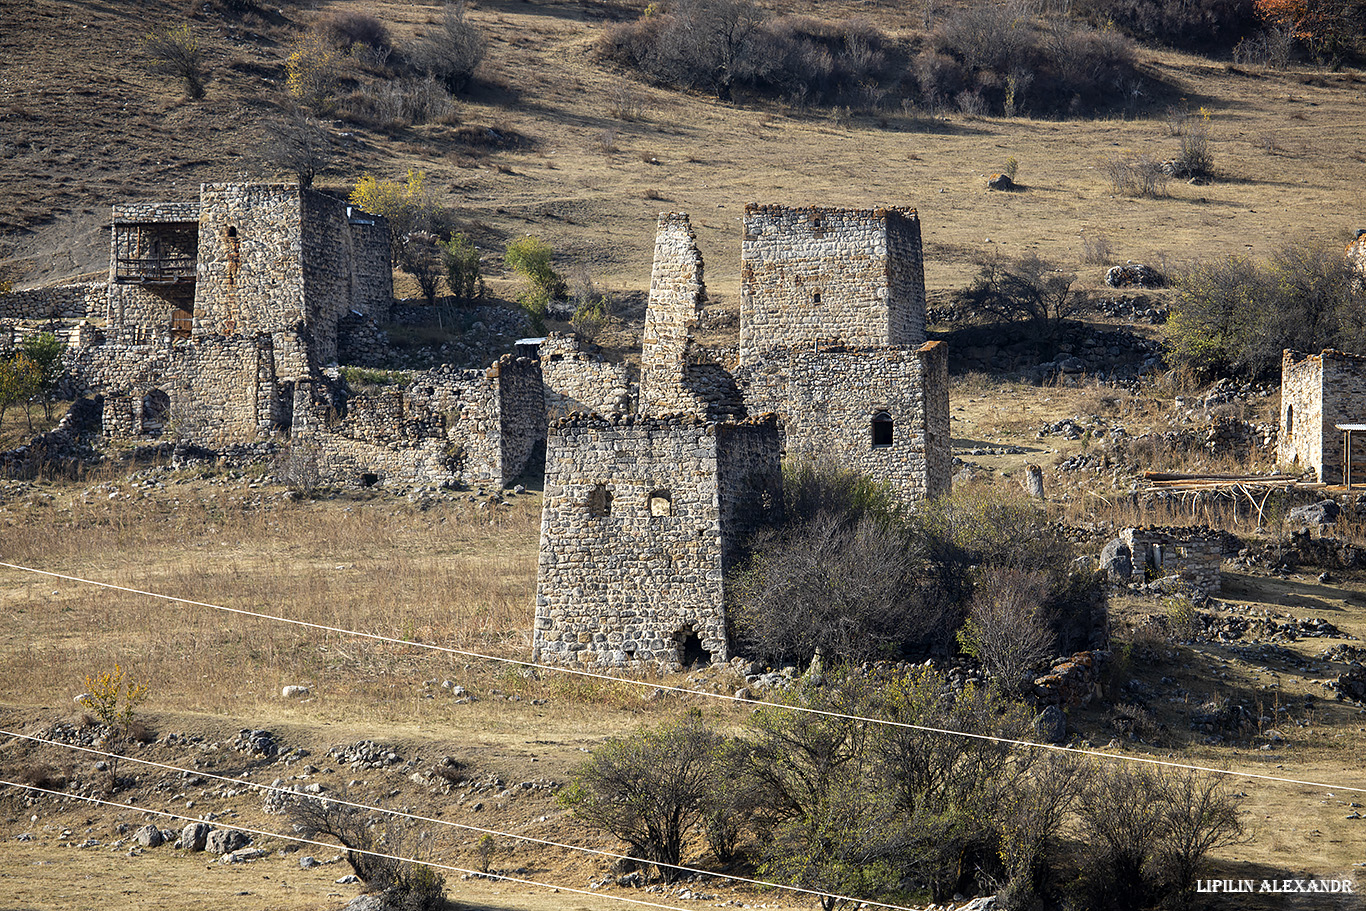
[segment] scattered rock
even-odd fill
[[[244,863],[254,861],[266,857],[269,852],[261,848],[246,848],[225,854],[220,859],[221,863],[229,864]]]
[[[1336,521],[1342,511],[1336,500],[1326,499],[1315,503],[1292,508],[1289,512],[1288,517],[1290,521],[1306,525],[1319,526],[1331,525]]]
[[[159,847],[163,844],[165,840],[160,829],[153,825],[149,825],[142,826],[134,835],[134,839],[138,845],[148,848],[154,848]]]
[[[205,844],[205,848],[208,852],[220,855],[228,854],[247,846],[251,840],[246,834],[236,829],[214,829],[208,834]]]
[[[308,686],[298,685],[288,685],[282,688],[282,696],[285,698],[301,698],[311,695],[311,691]]]
[[[1121,539],[1115,538],[1106,544],[1101,553],[1099,561],[1101,570],[1105,572],[1109,581],[1113,583],[1129,582],[1133,577],[1131,549]]]
[[[299,865],[301,869],[310,869],[319,866],[319,864],[314,857],[306,855],[300,858]]]
[[[988,179],[988,188],[992,190],[1003,191],[1011,191],[1017,189],[1018,185],[1006,174],[996,174]]]
[[[185,826],[182,831],[177,847],[189,852],[197,852],[205,850],[211,826],[202,822],[192,822]]]
[[[271,758],[277,757],[279,751],[279,745],[274,735],[269,730],[251,729],[241,729],[233,743],[234,748],[245,753]]]
[[[1065,742],[1067,737],[1067,724],[1065,715],[1057,705],[1049,705],[1035,718],[1033,723],[1036,735],[1042,743],[1060,744]]]

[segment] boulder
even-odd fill
[[[208,852],[220,855],[229,854],[246,846],[249,842],[248,836],[244,833],[235,829],[213,829],[207,836],[205,847]]]
[[[153,825],[146,825],[138,829],[134,835],[134,839],[138,845],[148,848],[155,848],[161,846],[164,842],[164,838],[160,829]]]
[[[310,687],[301,685],[287,685],[282,688],[282,696],[285,698],[302,698],[310,695]]]
[[[1305,525],[1322,526],[1334,524],[1341,512],[1341,508],[1335,500],[1327,499],[1314,503],[1292,508],[1289,512],[1288,517],[1291,522],[1299,523]]]
[[[1163,276],[1153,268],[1143,264],[1131,263],[1125,265],[1112,267],[1107,271],[1105,280],[1108,285],[1117,288],[1133,286],[1137,286],[1146,288],[1159,287],[1165,283]]]
[[[1341,696],[1359,702],[1366,702],[1366,668],[1359,664],[1354,664],[1347,672],[1338,678],[1338,689]]]
[[[1049,705],[1035,718],[1033,724],[1036,736],[1042,743],[1058,744],[1065,743],[1067,736],[1067,724],[1065,715],[1057,705]]]
[[[988,179],[988,186],[990,190],[1007,191],[1012,191],[1018,187],[1015,183],[1007,174],[996,174]]]
[[[210,828],[208,824],[201,822],[194,822],[185,826],[180,837],[179,848],[191,852],[197,852],[205,850]]]
[[[1113,583],[1119,583],[1131,581],[1133,575],[1132,554],[1128,545],[1121,538],[1115,538],[1106,544],[1101,553],[1099,561],[1100,569],[1105,572],[1109,581]]]

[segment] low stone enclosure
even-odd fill
[[[1207,597],[1219,594],[1222,586],[1220,572],[1223,556],[1223,540],[1220,534],[1206,528],[1182,527],[1172,528],[1145,527],[1123,529],[1119,536],[1105,547],[1100,561],[1111,582],[1142,584],[1172,577],[1179,578],[1196,594]]]

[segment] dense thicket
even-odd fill
[[[1210,777],[1090,765],[1071,757],[1018,748],[992,738],[1027,739],[1030,712],[992,691],[970,686],[956,691],[931,670],[877,678],[837,672],[821,687],[808,682],[755,712],[740,736],[727,736],[710,727],[696,710],[678,722],[608,742],[579,767],[559,800],[589,826],[612,834],[630,846],[631,855],[654,862],[667,880],[677,874],[672,865],[704,842],[721,863],[747,859],[763,878],[825,893],[820,904],[830,910],[862,898],[906,904],[908,895],[945,901],[956,894],[997,893],[999,908],[1026,909],[1066,900],[1076,907],[1143,908],[1182,903],[1211,849],[1234,842],[1242,832],[1235,801]],[[898,725],[868,724],[859,717],[892,721]],[[1086,838],[1065,840],[1067,831],[1082,831]]]
[[[1028,499],[969,484],[908,514],[899,510],[887,489],[854,472],[827,465],[789,466],[784,479],[786,525],[757,535],[749,561],[736,575],[730,615],[739,652],[775,663],[809,663],[818,648],[834,662],[858,662],[946,652],[954,646],[955,635],[970,618],[1019,622],[1011,641],[1048,642],[1051,650],[1067,652],[1093,645],[1092,632],[1103,627],[1104,605],[1099,584],[1091,574],[1075,570],[1070,544],[1048,525],[1042,511]],[[1026,669],[1012,659],[1000,665],[1017,676]]]
[[[1329,346],[1354,352],[1366,344],[1366,286],[1345,258],[1339,241],[1296,241],[1281,248],[1264,261],[1233,255],[1195,264],[1175,276],[1177,291],[1167,328],[1168,360],[1200,378],[1234,376],[1249,379],[1275,380],[1284,348],[1316,353]]]
[[[1042,16],[1035,5],[1022,3],[981,3],[958,10],[914,42],[893,40],[863,19],[834,22],[770,14],[749,0],[675,0],[659,11],[609,30],[599,46],[602,55],[665,85],[711,93],[724,100],[741,93],[796,102],[876,108],[900,102],[935,110],[954,109],[973,114],[1026,112],[1050,116],[1122,110],[1143,104],[1151,88],[1136,66],[1132,42],[1117,31],[1097,29],[1064,16]]]

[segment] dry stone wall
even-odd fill
[[[402,390],[380,390],[353,395],[346,399],[344,415],[337,415],[315,384],[300,383],[294,395],[293,440],[316,455],[322,478],[347,485],[447,483],[506,485],[523,472],[544,437],[546,419],[541,376],[534,360],[506,356],[486,371],[439,368],[416,375]]]
[[[724,608],[724,573],[744,523],[762,519],[780,485],[777,433],[772,420],[745,425],[725,425],[684,418],[666,419],[575,415],[556,422],[549,430],[533,648],[535,660],[574,665],[630,666],[648,662],[675,663],[696,656],[718,661],[728,658]]]
[[[1134,582],[1140,582],[1177,575],[1188,583],[1195,592],[1208,596],[1217,595],[1221,590],[1222,536],[1210,529],[1148,527],[1123,529],[1119,537],[1129,549]]]
[[[762,364],[740,368],[737,378],[751,412],[770,411],[777,413],[783,429],[784,453],[788,459],[829,461],[891,483],[901,500],[911,504],[947,492],[951,482],[951,448],[949,434],[947,351],[945,344],[933,341],[918,348],[802,349],[770,352]]]
[[[0,295],[0,319],[33,320],[57,319],[68,320],[100,319],[106,315],[109,287],[108,282],[90,282],[16,291]]]
[[[687,216],[681,212],[659,216],[648,302],[642,338],[642,354],[639,409],[641,413],[655,415],[696,413],[696,402],[684,385],[685,352],[689,342],[689,333],[697,321],[705,296],[703,261]]]
[[[925,340],[925,298],[919,224],[915,210],[892,208],[865,210],[752,206],[746,206],[742,244],[740,357],[743,364],[757,363],[770,348],[811,347],[819,341],[861,347],[919,345]]]

